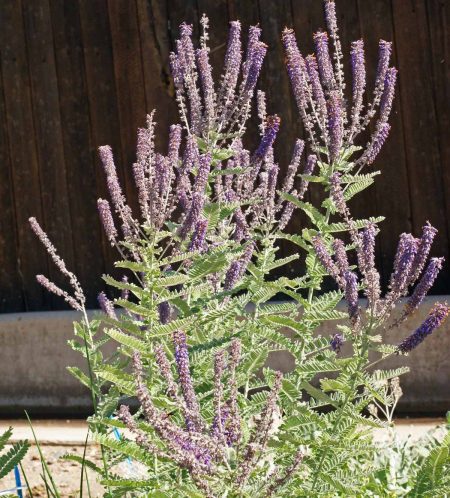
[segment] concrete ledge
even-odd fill
[[[65,311],[61,312],[36,312],[0,315],[0,417],[22,416],[25,409],[33,416],[50,416],[73,417],[84,416],[91,412],[90,393],[67,372],[66,365],[84,367],[83,359],[68,346],[67,341],[73,337],[72,322],[80,318],[77,312]],[[394,357],[381,364],[379,368],[395,368],[405,364],[411,367],[411,372],[402,377],[402,387],[404,392],[397,413],[422,414],[444,414],[450,407],[450,363],[447,358],[450,347],[450,319],[408,357]],[[436,301],[445,301],[447,296],[434,296],[427,299],[415,316],[399,329],[388,332],[387,341],[396,344],[420,324]],[[270,365],[287,372],[293,365],[291,356],[281,352],[270,356]],[[321,334],[327,336],[336,331],[331,321],[319,330]],[[115,348],[111,343],[109,353]]]

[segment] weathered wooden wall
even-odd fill
[[[206,11],[211,21],[212,60],[219,66],[224,54],[228,20],[239,18],[245,26],[259,22],[270,50],[264,67],[262,86],[269,92],[270,112],[278,112],[284,119],[277,152],[280,163],[285,165],[295,137],[302,135],[283,64],[280,34],[284,26],[294,26],[304,51],[311,51],[311,33],[323,25],[321,1],[315,0],[1,0],[0,5],[0,63],[0,312],[64,308],[61,300],[47,296],[35,281],[35,273],[44,273],[59,282],[59,276],[29,229],[27,220],[32,214],[40,220],[69,266],[75,270],[87,291],[90,305],[95,306],[95,294],[101,286],[98,275],[111,268],[113,254],[101,232],[96,213],[96,198],[106,195],[104,181],[95,150],[98,145],[110,144],[115,152],[127,192],[134,196],[130,168],[134,155],[136,128],[143,125],[146,113],[154,108],[158,109],[159,132],[158,145],[163,146],[168,125],[177,120],[168,71],[168,55],[182,20],[193,23],[197,33],[200,14]],[[344,46],[347,50],[351,40],[364,36],[370,68],[375,66],[378,38],[393,40],[395,44],[395,61],[400,71],[400,81],[392,121],[392,134],[378,162],[383,174],[364,198],[354,201],[356,215],[387,214],[379,242],[378,259],[385,280],[391,266],[398,234],[407,230],[417,234],[427,218],[440,232],[433,251],[437,255],[449,256],[450,216],[449,122],[448,27],[450,4],[445,0],[337,0]],[[450,293],[450,272],[448,264],[435,289],[436,293]],[[298,228],[303,221],[297,218],[291,227]]]

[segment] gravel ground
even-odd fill
[[[49,446],[43,445],[41,449],[61,497],[67,498],[71,497],[74,498],[79,496],[81,466],[77,463],[60,458],[67,453],[77,454],[82,457],[84,449],[82,446],[57,446],[53,445]],[[47,495],[44,484],[41,478],[42,469],[38,451],[36,446],[32,446],[28,452],[23,462],[23,466],[34,497],[46,497]],[[102,497],[102,487],[96,483],[96,479],[94,473],[88,470],[88,478],[92,497]],[[87,448],[87,457],[92,461],[99,465],[100,463],[100,453],[98,447],[90,444]],[[14,476],[11,472],[7,477],[1,480],[0,485],[0,492],[7,489],[13,488],[15,484]],[[24,478],[22,484],[25,486]],[[86,492],[86,481],[84,485]],[[29,496],[28,492],[24,496]]]
[[[72,420],[68,421],[58,420],[50,421],[50,420],[32,422],[34,427],[46,461],[62,498],[79,497],[80,479],[81,466],[77,463],[62,459],[63,455],[70,453],[82,456],[84,449],[83,443],[86,437],[87,426],[84,421]],[[399,419],[396,423],[396,433],[403,441],[410,438],[413,442],[418,439],[431,429],[443,423],[443,419]],[[37,448],[34,444],[28,452],[23,463],[34,498],[47,496],[46,490],[41,477],[42,469]],[[14,428],[13,438],[12,442],[23,439],[32,439],[28,424],[24,421],[12,420],[0,420],[0,435],[9,425]],[[88,469],[88,476],[92,498],[103,496],[103,487],[96,482],[96,475]],[[100,452],[98,446],[90,443],[87,447],[87,458],[100,466],[101,462]],[[0,481],[0,493],[15,486],[14,476],[12,472],[6,477]],[[132,477],[127,475],[130,470],[125,462],[123,467],[116,470],[125,477]],[[386,431],[378,430],[375,436],[381,443],[387,436]],[[87,497],[85,480],[83,496]],[[26,492],[23,496],[29,496]]]

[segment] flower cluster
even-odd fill
[[[389,67],[392,48],[391,43],[381,40],[379,46],[379,58],[372,100],[364,111],[364,102],[367,84],[366,77],[364,44],[363,40],[354,41],[351,45],[350,55],[352,75],[352,104],[347,108],[344,92],[345,85],[342,61],[343,56],[337,28],[336,10],[334,1],[325,1],[325,16],[328,31],[319,31],[314,34],[315,53],[304,57],[298,48],[294,30],[285,28],[282,36],[287,62],[287,67],[292,89],[302,121],[312,146],[318,152],[325,146],[328,160],[331,164],[339,160],[341,152],[354,143],[355,138],[366,128],[379,108],[379,115],[375,125],[375,132],[357,162],[360,167],[373,163],[389,133],[388,119],[392,108],[397,72],[395,68]]]
[[[161,376],[166,384],[167,394],[175,404],[178,411],[182,413],[185,423],[184,428],[176,423],[176,413],[167,414],[156,406],[146,385],[142,360],[138,353],[133,354],[133,367],[138,399],[146,421],[154,430],[163,446],[155,443],[145,431],[139,428],[139,424],[126,405],[122,405],[118,412],[119,418],[131,432],[136,444],[162,458],[168,459],[189,472],[193,480],[206,496],[214,496],[210,488],[209,478],[220,475],[220,465],[228,465],[229,448],[234,448],[238,459],[235,484],[236,489],[242,489],[254,470],[254,466],[267,446],[274,431],[276,421],[279,411],[277,404],[283,376],[280,372],[276,373],[274,383],[263,408],[247,440],[243,437],[242,428],[244,421],[238,407],[237,370],[240,362],[241,344],[237,339],[232,340],[228,351],[220,349],[214,356],[213,415],[212,421],[208,422],[202,415],[199,400],[196,393],[190,367],[186,336],[181,330],[173,333],[173,350],[178,377],[175,381],[170,362],[162,344],[154,345],[155,359]],[[288,481],[302,461],[302,455],[299,450],[291,466],[282,473],[280,469],[275,469],[269,481],[263,484],[270,491],[269,496]]]

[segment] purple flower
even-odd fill
[[[361,111],[363,106],[363,98],[365,89],[366,81],[365,59],[364,50],[364,44],[363,40],[359,40],[352,43],[351,54],[351,61],[353,81],[352,90],[353,105],[352,110],[352,128],[353,130],[358,127],[360,118]]]
[[[384,144],[388,136],[391,127],[390,127],[389,123],[381,123],[378,127],[373,137],[366,150],[362,156],[358,163],[371,165],[375,160]]]
[[[199,165],[194,185],[194,191],[199,193],[203,193],[207,184],[211,166],[211,156],[208,152],[208,154],[204,154],[200,156]]]
[[[348,309],[349,317],[354,324],[358,319],[359,310],[358,305],[358,287],[357,278],[355,273],[351,271],[347,271],[344,273],[345,287],[345,297],[347,301]]]
[[[198,72],[199,72],[201,86],[203,95],[206,121],[203,133],[207,133],[210,127],[215,115],[216,96],[215,92],[211,66],[209,62],[208,50],[205,48],[196,50]]]
[[[63,297],[66,302],[74,309],[78,311],[82,311],[83,307],[77,301],[77,300],[72,297],[67,292],[60,288],[46,277],[40,274],[36,275],[36,279],[40,285],[41,285],[48,291],[58,296]]]
[[[331,276],[335,279],[339,286],[342,287],[344,283],[340,273],[339,269],[332,259],[328,252],[322,239],[320,236],[315,236],[312,240],[312,244],[316,254],[320,262],[327,272]]]
[[[197,397],[194,389],[190,371],[188,350],[187,348],[186,335],[181,331],[175,331],[173,335],[174,351],[175,360],[180,384],[184,399],[187,407],[194,417],[188,417],[186,421],[186,425],[189,430],[198,430],[199,426],[200,412]]]
[[[441,269],[443,264],[444,258],[432,258],[422,277],[417,285],[414,290],[412,295],[408,301],[406,306],[408,315],[418,308],[427,294],[436,279],[438,274]]]
[[[343,126],[344,119],[342,101],[341,97],[337,91],[332,91],[327,103],[328,121],[327,125],[328,127],[329,144],[328,146],[330,159],[330,163],[333,163],[339,156],[343,144],[344,124]]]
[[[205,238],[207,230],[208,222],[207,218],[200,218],[197,222],[194,229],[192,238],[188,248],[189,251],[201,251],[205,249]]]
[[[291,161],[289,165],[285,176],[283,182],[281,189],[282,192],[289,193],[294,185],[295,176],[297,172],[303,152],[305,144],[304,140],[297,139],[295,144],[293,153]]]
[[[335,87],[336,83],[334,77],[333,68],[328,45],[328,36],[326,32],[318,31],[313,36],[318,66],[319,73],[321,81],[326,90],[330,90]]]
[[[309,80],[311,86],[312,94],[314,98],[316,107],[322,122],[322,127],[326,122],[327,116],[327,112],[326,101],[322,85],[320,81],[318,70],[317,61],[314,55],[308,55],[305,60],[306,64],[306,68]]]
[[[339,353],[342,346],[344,342],[344,338],[341,334],[337,333],[332,336],[332,337],[330,341],[330,345],[331,349],[337,353]]]
[[[113,319],[117,319],[113,304],[107,297],[106,295],[103,291],[99,293],[97,298],[98,300],[99,305],[101,309],[108,317]]]
[[[331,193],[331,197],[335,205],[338,212],[344,215],[347,213],[347,208],[342,189],[341,187],[340,174],[336,172],[330,178],[330,182],[331,184],[330,189]]]
[[[241,47],[241,25],[239,21],[232,21],[230,24],[229,34],[226,53],[225,56],[225,70],[222,79],[219,97],[226,109],[229,106],[233,100],[238,79],[241,63],[242,54]]]
[[[169,162],[172,168],[178,168],[179,152],[181,141],[182,129],[180,125],[171,125],[169,132],[168,157]]]
[[[395,258],[394,266],[394,270],[391,277],[390,284],[391,290],[394,295],[400,296],[404,294],[407,290],[408,285],[411,279],[411,271],[415,271],[412,266],[416,256],[418,247],[418,241],[410,234],[403,233],[401,234]]]
[[[317,156],[313,154],[310,154],[307,159],[307,161],[303,174],[309,176],[313,174],[315,166],[316,166],[317,162]],[[299,199],[303,199],[304,195],[305,194],[309,184],[309,180],[302,178],[299,189],[299,193],[298,195]]]
[[[335,260],[341,274],[345,274],[345,272],[349,270],[349,265],[346,252],[345,245],[342,240],[336,238],[333,242],[333,249],[335,253]]]
[[[235,286],[244,275],[248,265],[250,263],[251,259],[254,249],[254,243],[249,243],[246,247],[243,254],[240,259],[233,261],[230,266],[225,275],[224,288],[227,292],[235,287]]]
[[[161,324],[166,324],[170,321],[171,311],[171,307],[168,301],[165,301],[158,304],[158,309],[159,319]]]
[[[245,104],[253,93],[256,83],[258,79],[265,56],[267,52],[267,45],[261,42],[257,42],[253,48],[249,62],[248,75],[245,81],[244,87],[243,91],[246,96]]]
[[[394,97],[396,81],[398,72],[396,68],[389,68],[386,74],[383,92],[381,96],[380,107],[380,114],[379,123],[384,123],[388,121],[389,117],[392,107]]]
[[[188,234],[192,229],[195,225],[199,218],[202,211],[205,200],[204,194],[199,192],[194,192],[192,196],[191,204],[184,220],[179,230],[180,238],[185,239]]]
[[[118,235],[117,231],[108,201],[102,199],[98,199],[97,203],[99,214],[103,227],[108,238],[112,246],[115,243]]]
[[[380,276],[375,267],[375,245],[376,227],[372,222],[362,231],[361,242],[357,249],[358,262],[360,271],[364,275],[365,293],[368,299],[368,304],[372,307],[377,303],[380,296]]]
[[[375,87],[382,89],[384,85],[386,74],[389,67],[390,60],[392,49],[392,43],[380,39],[379,45],[379,49],[378,64],[376,74],[376,80]]]
[[[99,147],[99,153],[104,169],[106,176],[108,190],[110,194],[113,206],[115,210],[119,215],[122,221],[122,228],[125,236],[130,236],[133,230],[132,226],[134,222],[130,208],[127,204],[118,179],[116,167],[114,163],[112,151],[109,146]]]
[[[150,162],[154,152],[154,146],[155,124],[153,120],[155,110],[146,117],[146,128],[138,128],[137,147],[137,162],[141,164],[142,166],[146,165]]]
[[[261,29],[257,26],[250,26],[249,30],[247,47],[246,54],[246,59],[244,63],[242,69],[242,79],[244,82],[247,81],[251,65],[253,62],[253,56],[256,48],[259,42],[261,34]]]
[[[285,205],[285,206],[280,217],[279,224],[279,229],[282,230],[286,227],[292,217],[292,215],[296,206],[291,202],[288,201]],[[298,197],[298,192],[294,189],[291,193],[292,196]]]
[[[272,146],[279,130],[280,122],[280,118],[276,115],[272,116],[268,116],[265,128],[264,134],[258,147],[255,153],[255,156],[260,159],[264,158],[269,150]]]
[[[286,55],[286,62],[288,74],[290,79],[293,92],[297,105],[301,113],[305,112],[307,106],[306,97],[308,93],[307,82],[305,72],[305,62],[297,46],[294,30],[286,28],[282,34],[282,39]]]
[[[419,328],[414,331],[411,335],[403,340],[398,346],[398,351],[401,353],[409,353],[419,345],[429,335],[436,329],[441,326],[449,314],[450,312],[450,307],[446,304],[436,303],[426,319]]]
[[[422,234],[419,243],[416,256],[412,265],[411,283],[413,283],[418,277],[422,271],[425,266],[431,247],[435,237],[436,237],[437,231],[428,221],[422,228]]]

